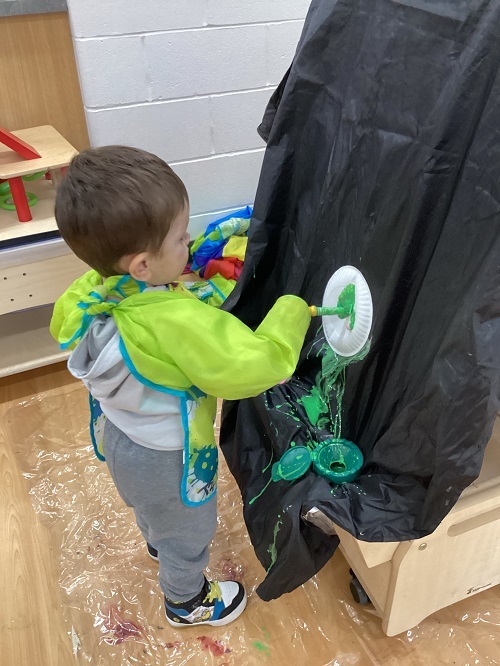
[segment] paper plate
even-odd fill
[[[373,317],[373,305],[370,290],[365,279],[359,270],[351,266],[344,266],[335,272],[329,281],[324,293],[323,307],[336,307],[341,293],[348,284],[355,284],[355,317],[354,328],[350,328],[351,318],[341,319],[337,316],[323,316],[323,328],[327,341],[335,352],[341,356],[346,357],[354,356],[363,348],[369,338],[371,330]]]

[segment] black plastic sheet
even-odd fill
[[[244,273],[226,307],[250,326],[257,325],[280,294],[298,294],[311,304],[320,304],[328,278],[340,266],[350,264],[360,269],[371,287],[375,312],[371,351],[365,360],[348,368],[343,410],[343,436],[359,445],[366,460],[357,482],[334,487],[311,471],[295,482],[272,482],[256,501],[270,475],[269,461],[278,459],[293,441],[300,445],[316,434],[296,399],[309,390],[321,366],[322,329],[313,324],[297,372],[292,381],[253,399],[225,405],[221,438],[222,450],[243,494],[245,518],[256,554],[269,572],[257,591],[263,599],[272,599],[301,585],[330,558],[339,542],[302,518],[314,506],[361,541],[397,541],[423,537],[433,531],[478,474],[500,401],[500,222],[500,1],[313,0],[292,66],[270,102],[259,131],[268,143],[256,198]]]

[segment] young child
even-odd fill
[[[50,331],[63,347],[73,349],[67,368],[83,382],[106,416],[103,444],[105,458],[117,490],[127,505],[133,507],[138,525],[148,545],[149,554],[159,561],[159,581],[165,597],[166,616],[171,625],[181,627],[195,623],[219,626],[231,622],[244,611],[247,596],[241,583],[208,581],[203,574],[209,558],[208,547],[216,528],[217,449],[213,429],[217,398],[242,399],[261,393],[293,374],[310,320],[307,304],[295,295],[280,298],[255,333],[230,314],[203,303],[176,281],[189,261],[189,203],[185,186],[165,162],[150,153],[127,147],[112,146],[88,150],[74,158],[57,192],[56,217],[61,235],[77,256],[94,269],[75,282],[56,303]]]

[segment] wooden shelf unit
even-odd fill
[[[70,283],[89,268],[74,255],[62,239],[58,238],[41,242],[34,242],[38,237],[58,231],[54,211],[58,170],[68,164],[77,151],[52,127],[47,125],[13,132],[13,134],[35,148],[42,157],[26,161],[5,145],[0,145],[0,178],[7,179],[49,170],[54,182],[43,179],[24,182],[26,190],[36,195],[39,201],[29,209],[33,219],[27,222],[19,222],[16,212],[0,209],[0,290],[0,376],[14,374],[60,361],[68,356],[68,352],[62,352],[50,335],[49,324],[54,302]]]
[[[425,538],[405,542],[369,543],[358,540],[336,525],[319,510],[310,511],[306,518],[328,533],[339,535],[340,549],[381,617],[383,631],[391,637],[411,629],[436,611],[500,584],[500,454],[500,418],[498,418],[484,457],[481,474],[462,494],[457,503],[435,531]]]
[[[0,251],[0,368],[0,377],[21,372],[53,363],[67,358],[68,354],[61,351],[49,331],[49,324],[54,302],[70,283],[89,268],[73,254],[62,239],[58,239]]]
[[[2,349],[0,364],[0,377],[11,375],[58,362],[68,358],[69,352],[61,351],[49,331],[49,325],[53,307],[51,304],[38,308],[6,314],[0,316],[0,342]]]

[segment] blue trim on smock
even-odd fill
[[[199,388],[194,385],[188,389],[183,391],[168,388],[162,385],[155,383],[141,375],[134,365],[132,360],[129,355],[122,338],[120,336],[119,349],[127,368],[137,381],[151,389],[179,397],[180,399],[185,398],[189,400],[194,400],[206,396],[206,393],[202,392]]]
[[[224,303],[227,298],[227,297],[211,280],[207,280],[207,281],[218,295],[222,298],[222,302]]]
[[[190,444],[189,423],[187,402],[187,399],[181,399],[181,418],[185,436],[184,441],[183,464],[183,475],[181,483],[181,499],[186,506],[196,508],[208,502],[212,499],[217,496],[217,486],[209,497],[197,502],[194,502],[188,498],[187,492],[190,462]]]
[[[135,367],[126,349],[123,339],[120,336],[119,349],[121,354],[128,369],[134,377],[136,379],[142,384],[152,389],[181,398],[188,398],[190,397],[188,392],[171,389],[159,384],[155,383],[141,375]]]
[[[128,369],[137,380],[144,385],[155,390],[172,395],[179,398],[180,404],[181,419],[184,432],[183,455],[183,475],[181,483],[181,497],[184,504],[190,507],[197,507],[209,501],[218,494],[215,490],[211,496],[198,502],[193,502],[188,498],[186,490],[189,474],[190,452],[190,440],[188,410],[188,401],[193,401],[193,397],[186,391],[179,391],[165,387],[148,380],[139,373],[135,367],[126,349],[122,338],[120,336],[119,348],[125,363]],[[192,387],[192,391],[195,397],[203,397],[207,395],[201,392],[197,387]]]
[[[91,440],[96,457],[101,461],[106,461],[105,457],[99,452],[97,444],[95,437],[93,425],[93,413],[92,402],[94,399],[89,391],[89,398],[90,420],[90,432]]]
[[[83,337],[93,317],[84,312],[82,319],[82,325],[67,342],[60,343],[60,350],[66,350],[71,345],[79,338]]]

